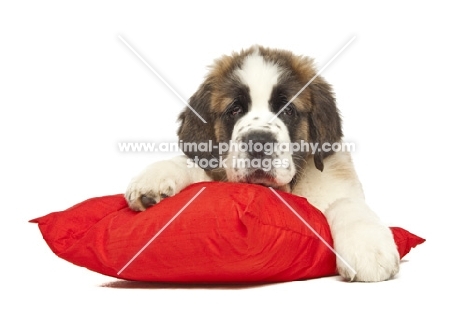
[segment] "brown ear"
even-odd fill
[[[342,137],[341,118],[336,105],[334,94],[330,85],[318,76],[309,87],[311,91],[312,108],[309,120],[311,121],[310,128],[312,141],[318,143],[319,148],[314,155],[314,162],[317,169],[323,171],[324,167],[323,162],[325,158],[333,153],[331,150],[327,152],[322,150],[324,143],[330,143],[329,147],[336,142],[340,142]]]
[[[208,145],[216,145],[216,138],[213,124],[214,124],[212,113],[210,111],[211,89],[210,85],[206,83],[201,85],[197,91],[189,100],[189,104],[206,122],[205,124],[188,106],[179,116],[179,120],[181,123],[178,130],[179,141],[182,140],[182,151],[190,158],[194,160],[196,156],[199,160],[204,158],[209,160],[213,158],[219,159],[219,155],[217,149],[212,150],[208,149]],[[200,150],[201,146],[206,146],[206,149]]]

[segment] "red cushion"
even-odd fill
[[[38,224],[45,240],[53,252],[60,257],[79,266],[113,277],[131,280],[171,282],[266,282],[287,281],[336,275],[335,254],[267,187],[249,184],[205,182],[191,185],[175,196],[168,198],[144,212],[134,212],[129,209],[122,194],[89,199],[64,211],[52,213],[30,221]],[[329,228],[324,215],[308,203],[306,199],[282,192],[277,192],[329,245],[333,244]],[[392,228],[401,257],[425,240],[399,228]]]

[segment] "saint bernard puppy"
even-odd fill
[[[132,210],[143,211],[166,197],[174,195],[192,183],[211,180],[256,183],[290,192],[307,198],[309,202],[324,213],[329,223],[334,241],[334,248],[341,258],[336,260],[339,274],[348,280],[370,282],[388,280],[399,271],[399,255],[391,231],[366,204],[362,188],[353,166],[349,152],[340,151],[336,152],[322,146],[341,142],[342,132],[340,116],[331,87],[324,79],[318,76],[308,83],[317,74],[311,58],[295,55],[288,51],[254,46],[246,50],[219,58],[211,67],[206,79],[189,101],[191,109],[187,108],[180,114],[179,138],[185,143],[192,144],[212,143],[217,146],[226,143],[258,147],[232,147],[223,155],[219,148],[204,149],[188,148],[184,150],[185,155],[152,164],[130,182],[125,195]],[[278,147],[266,152],[266,145],[294,144],[303,146],[287,149]],[[318,145],[314,152],[304,146],[310,144]],[[201,166],[202,162],[219,163],[215,166]],[[258,165],[245,165],[249,161],[256,161]],[[235,164],[239,160],[244,160],[244,165]],[[270,165],[258,166],[268,161]]]

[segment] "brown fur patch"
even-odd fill
[[[208,122],[204,125],[191,110],[187,109],[179,116],[181,123],[178,133],[180,138],[186,142],[206,142],[211,139],[215,143],[227,141],[231,138],[232,127],[228,128],[223,120],[224,113],[237,97],[248,96],[248,87],[242,84],[233,72],[241,67],[245,58],[257,51],[268,62],[274,63],[280,68],[281,74],[277,87],[282,89],[277,90],[286,95],[289,100],[316,75],[313,59],[305,56],[298,56],[289,51],[267,48],[260,46],[254,46],[228,56],[224,55],[215,61],[206,77],[205,81],[191,98],[188,103]],[[330,85],[318,75],[313,82],[295,99],[293,104],[299,115],[295,123],[291,123],[290,128],[296,128],[290,134],[293,142],[304,140],[308,142],[329,143],[339,142],[342,138],[341,119],[335,103],[335,99]],[[318,169],[323,169],[323,159],[327,157],[332,153],[321,152],[314,155],[314,160]],[[190,157],[198,156],[210,159],[218,154],[194,154],[186,154]]]
[[[295,139],[295,140],[300,141],[298,140],[303,140],[307,142],[310,142],[310,126],[309,121],[305,118],[301,118],[296,128]]]

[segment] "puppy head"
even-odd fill
[[[193,159],[216,159],[224,163],[218,167],[224,168],[228,181],[256,183],[276,187],[282,187],[295,182],[308,156],[313,156],[317,169],[323,170],[323,161],[330,153],[318,151],[311,155],[310,143],[316,143],[319,147],[325,143],[340,142],[342,135],[340,117],[330,85],[318,76],[306,87],[308,83],[316,74],[312,59],[294,55],[287,51],[266,48],[255,46],[246,50],[219,58],[211,67],[206,79],[189,101],[190,106],[206,120],[206,124],[192,111],[187,108],[180,114],[179,138],[185,143],[210,143],[215,147],[210,150],[184,149],[185,154]],[[229,150],[223,153],[216,146],[229,144]]]

